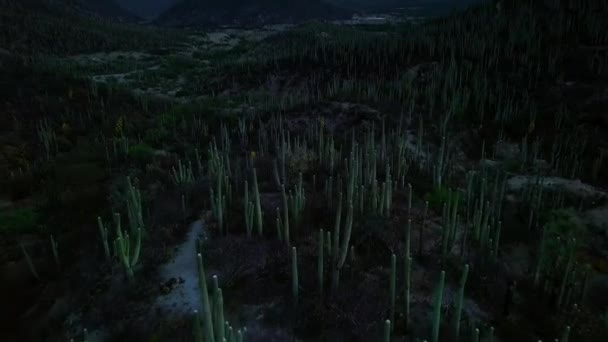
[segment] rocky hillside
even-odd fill
[[[223,1],[209,0],[184,0],[169,9],[156,20],[158,24],[177,27],[196,26],[219,26],[223,25],[240,26],[255,26],[267,24],[294,23],[314,19],[327,19],[340,18],[348,16],[348,12],[326,3],[321,0],[230,0]]]

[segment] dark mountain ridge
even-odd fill
[[[101,17],[113,19],[121,21],[132,22],[138,21],[141,19],[139,17],[120,6],[115,0],[79,0],[80,4],[83,11],[88,12],[91,14],[101,16]]]
[[[185,0],[173,6],[157,18],[156,23],[162,25],[176,27],[199,26],[256,26],[268,24],[296,23],[314,19],[331,19],[349,17],[349,11],[341,9],[320,0],[230,0],[223,1],[204,0]]]
[[[124,22],[135,22],[141,19],[123,8],[114,0],[2,0],[0,3],[0,8],[6,9],[19,10],[25,10],[34,13],[43,13],[61,15],[83,15],[92,16]]]

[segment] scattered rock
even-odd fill
[[[517,158],[521,154],[519,144],[515,143],[499,142],[496,147],[496,158],[500,160],[512,160]]]
[[[176,288],[182,284],[186,282],[185,281],[182,277],[178,277],[178,278],[173,277],[171,278],[165,282],[160,284],[160,290],[163,295],[169,294],[172,290]]]

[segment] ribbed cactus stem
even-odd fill
[[[283,214],[282,227],[284,231],[283,235],[285,242],[289,247],[290,243],[290,238],[289,217],[289,210],[288,199],[286,193],[284,184],[282,184],[281,187],[281,191],[283,203]]]
[[[405,257],[405,280],[404,278],[405,285],[405,291],[404,295],[405,301],[405,322],[406,328],[408,327],[410,322],[411,316],[410,310],[411,304],[410,298],[411,288],[411,275],[412,261],[412,257]]]
[[[135,233],[135,241],[132,242],[128,233],[123,235],[120,223],[120,216],[115,215],[117,222],[117,238],[115,241],[115,249],[119,259],[123,267],[130,283],[134,281],[134,268],[138,262],[141,248],[142,231],[141,228],[137,229]]]
[[[384,323],[383,336],[383,342],[390,342],[391,340],[391,325],[392,327],[391,321],[387,319]]]
[[[58,249],[58,244],[55,240],[53,235],[51,233],[50,238],[50,242],[53,256],[53,260],[54,259],[57,271],[59,271],[61,268],[61,263],[59,258]]]
[[[246,227],[247,237],[251,237],[252,228],[253,224],[253,206],[249,198],[249,188],[248,181],[245,180],[244,185],[244,198],[243,202]]]
[[[352,230],[354,210],[352,202],[349,202],[348,207],[347,219],[345,223],[345,229],[344,234],[341,240],[341,246],[340,251],[341,253],[339,261],[339,268],[342,267],[346,259],[349,249]]]
[[[25,247],[22,243],[20,246],[20,247],[25,259],[29,269],[33,276],[38,280],[40,280],[40,277],[33,262]]]
[[[199,252],[197,255],[197,259],[199,275],[199,287],[201,291],[201,297],[203,313],[203,321],[204,337],[205,335],[204,341],[215,341],[213,323],[211,305],[209,297],[205,272],[202,259],[202,256]]]
[[[257,232],[259,236],[263,236],[263,220],[262,215],[260,195],[259,190],[257,177],[256,170],[257,169],[253,168],[253,180],[255,203],[256,222]]]
[[[218,289],[215,303],[216,307],[215,320],[215,331],[214,331],[217,340],[223,340],[225,337],[225,324],[224,315],[223,298],[223,294],[221,289],[222,288]]]
[[[481,331],[477,328],[473,331],[472,338],[472,342],[479,342],[480,332]]]
[[[203,342],[203,334],[200,321],[200,316],[197,310],[193,310],[193,329],[194,341],[197,342]]]
[[[460,285],[458,293],[455,316],[454,320],[455,328],[454,337],[458,338],[460,334],[460,328],[462,311],[464,299],[464,295],[465,287],[467,280],[469,270],[469,266],[467,263],[464,267],[460,280]]]
[[[392,321],[391,328],[391,333],[394,329],[394,324],[396,297],[396,255],[392,253],[391,257],[390,276],[390,308],[389,319],[391,323]]]
[[[494,258],[498,258],[499,243],[501,231],[502,222],[500,221],[498,221],[498,223],[493,240],[494,244],[493,249],[493,254]]]
[[[110,261],[111,259],[110,249],[108,241],[108,231],[104,224],[103,223],[101,217],[97,217],[98,228],[99,228],[101,238],[104,251],[104,255],[107,261]]]
[[[324,285],[324,252],[325,246],[324,239],[325,235],[323,229],[321,229],[318,234],[318,250],[317,271],[318,287],[321,294],[323,293]]]
[[[405,256],[404,260],[405,270],[404,274],[405,290],[404,296],[405,300],[405,319],[406,327],[408,326],[410,317],[410,304],[411,270],[412,259],[411,256],[411,219],[408,219],[405,235]]]
[[[291,251],[292,277],[292,295],[295,303],[297,304],[299,295],[299,287],[298,270],[297,251],[296,247],[292,247]]]
[[[433,316],[432,337],[431,342],[439,342],[439,336],[441,321],[441,311],[443,300],[443,292],[445,284],[445,271],[441,270],[440,279],[436,290],[435,297]]]
[[[429,203],[427,200],[425,203],[425,205],[423,217],[423,221],[422,225],[420,225],[419,235],[418,248],[418,253],[421,257],[422,256],[423,250],[423,241],[424,230],[426,225]]]

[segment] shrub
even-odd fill
[[[145,143],[140,143],[130,147],[129,150],[129,157],[135,161],[139,163],[146,164],[153,160],[155,154],[155,150],[151,147]]]
[[[0,234],[11,233],[19,234],[31,232],[35,230],[40,216],[38,212],[31,208],[19,208],[6,211],[0,213]]]
[[[443,206],[443,203],[448,203],[450,196],[450,190],[445,187],[436,187],[431,193],[427,194],[426,199],[429,203],[429,207],[437,210],[441,210]]]

